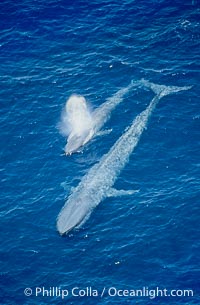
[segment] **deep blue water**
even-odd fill
[[[0,5],[0,49],[1,71],[0,77],[1,113],[1,221],[1,243],[0,304],[168,304],[200,304],[200,239],[199,182],[199,137],[200,25],[200,6],[198,0],[174,1],[161,0],[147,1],[102,1],[98,0],[84,1],[32,1],[28,0],[16,1],[3,0]],[[83,153],[66,158],[63,154],[65,139],[59,134],[58,125],[62,108],[70,94],[75,93],[84,95],[94,110],[121,88],[141,78],[160,84],[181,86],[193,85],[192,89],[165,97],[158,105],[136,149],[130,157],[130,161],[119,176],[115,187],[125,189],[140,189],[139,193],[131,196],[106,199],[93,212],[89,220],[78,230],[65,237],[60,237],[56,230],[56,218],[70,192],[88,171],[111,147],[138,113],[144,110],[154,95],[151,91],[137,89],[129,93],[115,110],[105,128],[113,128],[112,134],[95,138],[84,148]],[[113,286],[119,289],[139,289],[143,287],[167,289],[193,289],[194,297],[160,297],[153,299],[142,297],[93,297],[66,297],[64,301],[60,297],[24,296],[24,288],[43,287],[47,289],[54,286],[67,289],[77,286],[81,288],[89,286],[99,290]]]

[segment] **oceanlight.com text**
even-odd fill
[[[32,296],[39,297],[57,297],[62,299],[66,299],[68,297],[101,297],[108,296],[112,298],[123,297],[135,298],[142,297],[146,297],[150,299],[154,299],[158,297],[194,297],[194,292],[190,289],[168,289],[164,288],[156,287],[152,289],[148,287],[143,287],[140,289],[121,289],[114,287],[104,287],[100,289],[97,289],[93,287],[85,287],[83,288],[74,286],[76,287],[70,288],[50,287],[46,287],[24,288],[24,295],[28,297]]]

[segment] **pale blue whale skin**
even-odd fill
[[[160,99],[166,95],[180,91],[189,89],[192,87],[169,87],[161,85],[157,85],[144,80],[141,81],[143,85],[152,89],[156,94],[150,103],[149,106],[134,119],[131,125],[121,137],[117,141],[113,146],[108,153],[105,154],[97,164],[92,167],[86,175],[85,175],[69,197],[66,203],[58,216],[57,225],[58,232],[62,235],[67,233],[87,220],[94,208],[107,197],[134,193],[136,191],[118,191],[112,188],[118,176],[128,161],[130,155],[136,146],[144,130],[153,111]]]
[[[79,151],[80,148],[84,145],[93,137],[94,133],[93,128],[90,129],[86,130],[82,133],[83,134],[77,135],[78,134],[72,135],[69,139],[68,137],[67,143],[64,150],[66,155],[70,155],[74,153]]]
[[[115,108],[118,105],[123,101],[123,97],[133,88],[137,86],[138,86],[139,82],[135,81],[137,82],[131,82],[127,87],[123,88],[116,92],[113,96],[109,98],[98,108],[91,114],[92,116],[92,125],[84,128],[84,130],[82,134],[74,134],[73,136],[69,136],[67,140],[67,143],[64,149],[66,155],[70,155],[74,153],[79,151],[81,147],[82,147],[87,143],[96,135],[97,135],[102,128],[105,123],[107,122],[110,117],[111,113]]]

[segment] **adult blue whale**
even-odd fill
[[[181,87],[157,85],[144,80],[143,79],[142,84],[147,87],[151,88],[156,94],[150,103],[148,107],[135,118],[130,126],[122,136],[118,139],[109,152],[104,155],[98,163],[94,165],[82,179],[76,188],[75,188],[58,216],[57,223],[57,229],[61,235],[67,233],[74,228],[79,226],[88,219],[93,209],[102,201],[107,197],[121,195],[132,194],[136,191],[129,191],[117,190],[112,188],[118,176],[128,161],[130,155],[136,146],[143,132],[154,109],[161,98],[169,94],[184,90],[190,89],[192,87]]]
[[[89,123],[88,122],[89,110],[86,119],[83,114],[81,121],[82,121],[81,128],[77,132],[73,130],[70,134],[67,140],[67,143],[64,149],[66,155],[70,155],[75,152],[76,152],[83,146],[93,137],[98,134],[101,129],[110,117],[112,110],[119,104],[123,101],[123,97],[133,88],[137,86],[140,83],[138,81],[134,82],[131,82],[127,87],[123,88],[116,92],[113,96],[109,98],[98,108],[91,114],[91,119]],[[77,116],[77,125],[80,121],[80,116]],[[86,100],[82,97],[84,100],[85,106],[86,108]],[[80,101],[82,99],[79,97]]]

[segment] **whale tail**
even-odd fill
[[[154,93],[160,97],[163,97],[169,94],[175,93],[184,90],[188,90],[192,88],[192,86],[185,86],[181,87],[175,86],[168,86],[155,84],[148,81],[144,79],[143,78],[140,82],[143,86],[148,88],[152,90]]]

